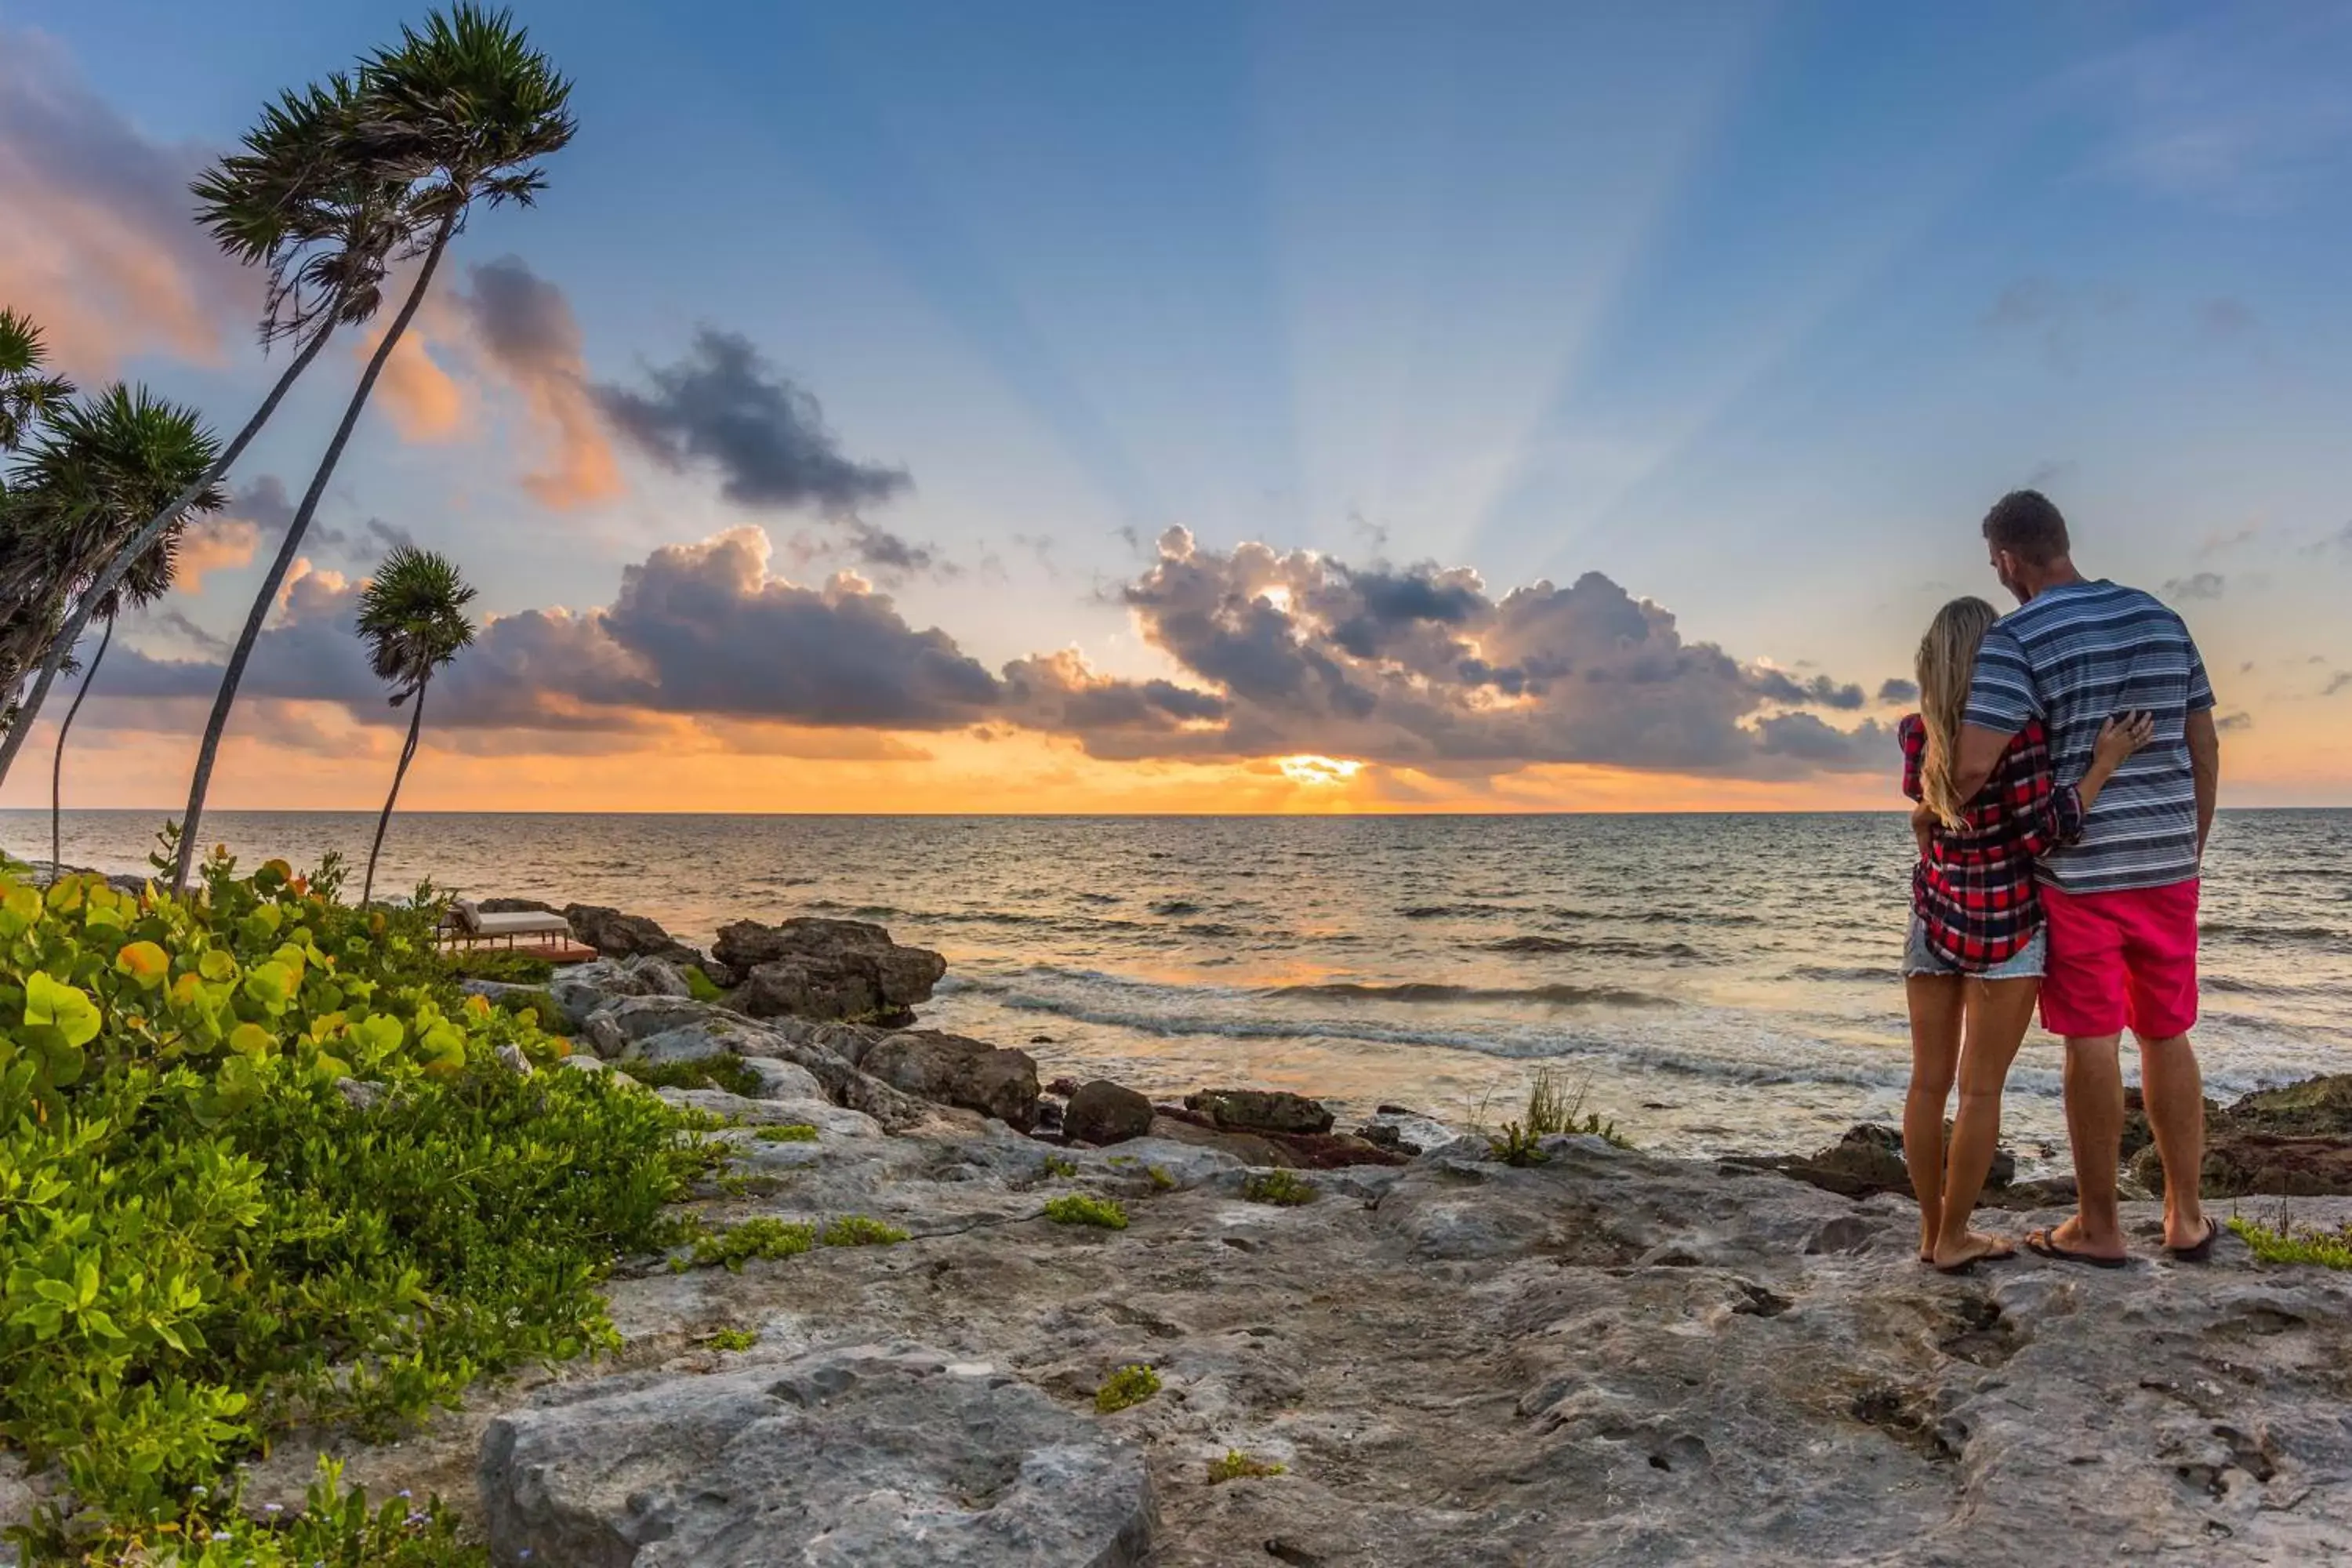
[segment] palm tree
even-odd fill
[[[362,595],[357,630],[368,647],[373,672],[394,687],[389,701],[394,709],[413,700],[409,730],[372,845],[361,900],[362,909],[370,902],[378,858],[400,789],[419,742],[425,689],[434,672],[472,642],[476,631],[463,612],[477,595],[452,563],[439,554],[403,545],[389,553]]]
[[[72,395],[75,390],[69,380],[42,373],[48,354],[42,332],[28,316],[0,307],[0,452],[14,452],[48,413]]]
[[[58,407],[13,478],[8,547],[0,552],[0,591],[10,607],[0,635],[20,650],[39,648],[84,587],[114,563],[123,565],[115,587],[98,596],[107,628],[59,731],[53,766],[52,866],[60,860],[62,756],[68,733],[110,641],[116,615],[123,603],[150,604],[168,592],[184,516],[135,555],[127,546],[153,510],[212,468],[219,447],[194,411],[118,384],[95,398]],[[187,512],[216,511],[226,500],[218,486],[200,489]],[[31,710],[17,715],[28,726]]]
[[[430,17],[422,30],[404,26],[399,47],[379,50],[362,62],[343,142],[349,165],[403,184],[404,258],[422,256],[422,265],[404,303],[370,360],[304,495],[233,649],[201,743],[183,826],[173,889],[184,890],[191,871],[211,773],[247,662],[338,463],[386,361],[409,326],[431,285],[444,254],[475,203],[531,205],[546,180],[532,161],[562,150],[577,128],[567,106],[572,87],[507,13],[462,3]]]
[[[257,435],[338,327],[365,323],[377,312],[391,252],[407,235],[400,217],[407,184],[370,171],[352,155],[357,89],[350,78],[339,74],[268,106],[241,145],[193,184],[198,220],[233,259],[264,268],[268,286],[259,334],[265,347],[290,337],[302,344],[252,416],[206,468],[158,504],[58,626],[21,711],[37,712],[93,617],[110,602],[123,577],[199,499],[212,490]],[[21,727],[12,726],[0,743],[0,782],[4,782],[24,740]]]

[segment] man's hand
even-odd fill
[[[1972,801],[1989,782],[2012,739],[2011,734],[1965,723],[1960,727],[1953,782],[1956,796],[1962,803]]]
[[[2188,714],[2185,735],[2191,763],[2196,802],[2198,851],[2200,864],[2217,808],[2220,771],[2220,743],[2213,711],[2208,709]]]

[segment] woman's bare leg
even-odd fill
[[[1952,1268],[1979,1258],[2004,1256],[2014,1249],[2007,1240],[1970,1229],[1970,1220],[1998,1145],[2005,1080],[2032,1018],[2041,983],[2032,978],[1969,982],[1964,1043],[1958,1068],[1958,1104],[1948,1153],[1941,1223],[1933,1252],[1937,1267]]]
[[[1943,1126],[1946,1104],[1952,1089],[1962,1045],[1964,981],[1958,975],[1928,975],[1906,978],[1915,1060],[1902,1122],[1906,1160],[1922,1217],[1921,1258],[1932,1257],[1940,1227],[1945,1182]]]

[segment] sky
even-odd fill
[[[1857,808],[1893,805],[1911,653],[1936,606],[1962,593],[1999,599],[1977,524],[2003,490],[2033,484],[2068,513],[2084,570],[2156,591],[2189,620],[2221,693],[2227,805],[2352,805],[2352,4],[2223,7],[2088,1],[1971,5],[1337,4],[620,4],[540,0],[516,14],[574,85],[579,130],[533,209],[476,213],[361,421],[248,673],[211,798],[216,807],[364,807],[381,801],[405,728],[352,635],[355,595],[387,547],[408,541],[448,553],[480,589],[481,636],[433,686],[407,809],[1056,812]],[[78,381],[141,380],[234,430],[283,363],[257,345],[260,281],[215,255],[189,218],[185,185],[278,90],[339,69],[421,11],[367,0],[0,0],[0,301],[35,313]],[[66,760],[69,805],[162,808],[180,801],[226,642],[235,637],[379,327],[334,342],[232,476],[233,504],[187,535],[177,593],[121,629]],[[47,767],[25,766],[0,804],[45,801]]]

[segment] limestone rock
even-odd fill
[[[2352,1142],[2337,1136],[2293,1137],[2244,1129],[2232,1117],[2209,1128],[2202,1170],[2201,1194],[2207,1200],[2257,1194],[2311,1196],[2352,1194]],[[2129,1168],[2133,1178],[2158,1194],[2164,1191],[2165,1171],[2158,1151],[2152,1143],[2134,1157]]]
[[[928,1030],[885,1034],[864,1051],[858,1064],[866,1074],[920,1098],[979,1111],[1026,1132],[1034,1123],[1038,1090],[1034,1061],[1026,1053],[944,1033]]]
[[[1288,1150],[1269,1139],[1255,1134],[1222,1132],[1170,1115],[1157,1114],[1148,1130],[1150,1138],[1218,1152],[1248,1167],[1296,1168],[1300,1163]]]
[[[782,1100],[823,1100],[826,1098],[823,1087],[813,1074],[799,1065],[772,1057],[746,1056],[741,1058],[743,1067],[761,1079],[760,1099]]]
[[[828,1563],[877,1568],[969,1568],[1017,1563],[1043,1568],[1129,1568],[1142,1562],[1154,1536],[1153,1490],[1141,1457],[1030,1385],[989,1367],[919,1348],[866,1346],[814,1352],[777,1365],[704,1377],[592,1385],[572,1402],[511,1411],[492,1422],[482,1441],[477,1478],[494,1550],[509,1563],[523,1555],[572,1568],[750,1568]]]
[[[772,927],[741,921],[721,928],[714,954],[719,963],[741,978],[730,1002],[753,1016],[792,1016],[811,1018],[905,1019],[914,1005],[928,999],[947,966],[940,953],[896,944],[883,927],[855,921],[797,917]]]
[[[1083,1086],[1071,1095],[1062,1115],[1064,1133],[1068,1140],[1100,1146],[1118,1143],[1148,1135],[1151,1129],[1154,1113],[1151,1103],[1145,1096],[1108,1080],[1096,1080]]]
[[[699,963],[699,952],[674,938],[650,918],[626,913],[610,907],[573,903],[561,910],[578,941],[607,958],[658,957],[684,963]]]
[[[1291,1092],[1248,1089],[1213,1089],[1186,1096],[1185,1108],[1211,1116],[1220,1131],[1250,1132],[1320,1133],[1330,1131],[1336,1117],[1318,1101]]]
[[[533,1075],[533,1067],[520,1047],[512,1044],[499,1046],[496,1055],[499,1063],[517,1077],[528,1078]]]
[[[2330,1137],[2352,1140],[2352,1075],[2334,1075],[2315,1078],[2284,1087],[2255,1091],[2240,1099],[2221,1114],[2232,1127],[2291,1137]]]

